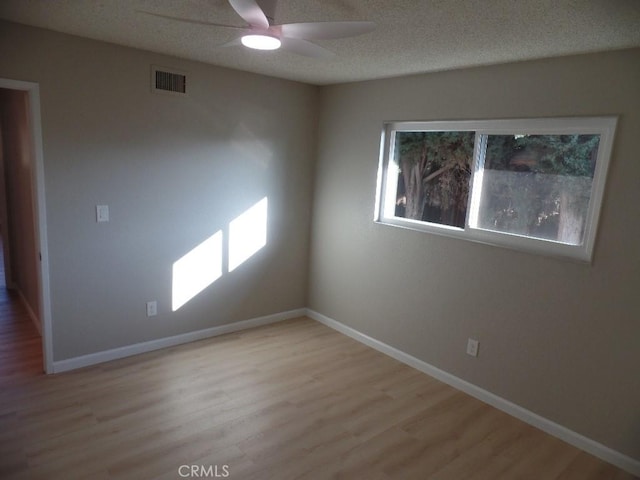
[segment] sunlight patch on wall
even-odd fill
[[[172,287],[172,310],[176,311],[195,296],[222,276],[223,238],[223,231],[218,231],[173,264]]]
[[[225,235],[221,229],[174,263],[172,275],[172,311],[176,311],[217,280],[223,275],[224,266],[223,261]],[[229,223],[226,237],[228,241],[228,272],[233,271],[263,248],[267,242],[268,198],[264,198],[245,211]]]
[[[267,197],[264,198],[229,223],[229,272],[234,270],[265,246],[267,241],[267,223],[268,201]]]

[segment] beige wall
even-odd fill
[[[0,26],[0,78],[39,82],[41,103],[54,356],[55,361],[303,307],[306,303],[311,183],[317,121],[318,88],[225,69],[4,22]],[[234,272],[227,273],[175,313],[171,311],[172,264],[220,229],[226,230],[230,221],[265,196],[269,197],[268,244]],[[150,65],[168,66],[188,72],[189,93],[185,98],[150,93]],[[95,205],[110,205],[111,222],[96,224]],[[146,318],[145,305],[148,300],[158,300],[158,317]]]
[[[2,151],[5,186],[2,190],[5,194],[8,238],[5,244],[9,254],[10,285],[21,293],[33,315],[37,315],[39,296],[37,271],[35,225],[34,194],[32,187],[34,160],[28,114],[29,110],[28,100],[26,92],[10,90],[0,88],[0,126],[2,130]],[[39,322],[38,317],[33,320]]]
[[[309,307],[323,314],[636,459],[640,459],[640,270],[640,166],[637,137],[640,130],[640,50],[505,65],[327,87],[322,90],[319,150],[315,187]],[[376,224],[373,220],[380,133],[384,120],[486,119],[579,115],[620,115],[593,263],[581,264]],[[464,354],[468,336],[480,340],[480,354],[477,359]]]

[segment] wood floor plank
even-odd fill
[[[0,418],[0,477],[4,479],[176,479],[181,465],[228,467],[231,479],[261,480],[266,479],[431,479],[438,480],[534,478],[538,480],[628,480],[634,477],[444,384],[309,319],[302,318],[170,348],[53,376],[41,375],[41,348],[37,332],[15,298],[0,295]]]

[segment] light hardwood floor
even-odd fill
[[[228,471],[230,479],[422,479],[445,480],[478,479],[593,480],[634,478],[623,472],[442,383],[311,320],[303,318],[184,345],[53,376],[37,374],[37,338],[25,315],[10,297],[2,303],[2,367],[0,398],[0,479],[178,479],[180,465],[217,466],[219,476]]]

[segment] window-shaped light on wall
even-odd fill
[[[230,222],[229,227],[229,272],[233,271],[265,246],[267,242],[268,199],[265,197]]]
[[[222,231],[218,231],[173,264],[172,287],[172,310],[176,311],[194,297],[222,276],[223,236]]]

